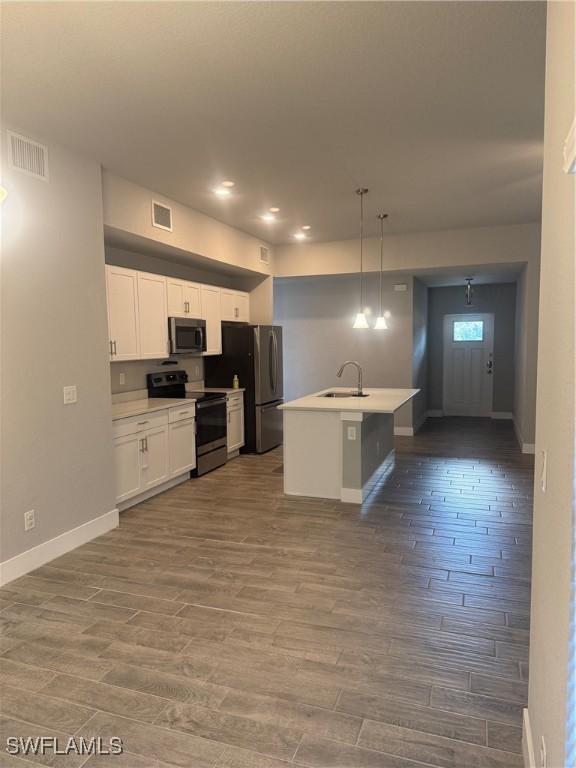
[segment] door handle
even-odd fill
[[[487,374],[491,375],[493,372],[493,361],[489,360],[487,364]]]

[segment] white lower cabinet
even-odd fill
[[[139,495],[158,485],[162,484],[170,479],[169,462],[169,430],[167,412],[148,417],[131,417],[114,422],[114,448],[116,472],[116,501],[120,503]]]
[[[195,419],[191,418],[169,424],[170,477],[173,478],[193,469],[196,467],[195,434]]]
[[[145,491],[165,482],[169,479],[169,460],[168,437],[168,426],[164,426],[149,430],[143,434],[144,446],[141,454],[142,468],[141,490]]]
[[[139,434],[134,434],[115,438],[114,443],[114,450],[116,470],[116,502],[122,502],[136,495],[141,492],[141,438]]]
[[[240,449],[244,444],[244,418],[243,397],[242,393],[228,395],[227,404],[227,452],[230,454]]]

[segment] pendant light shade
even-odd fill
[[[374,327],[375,330],[387,330],[389,327],[387,323],[386,316],[389,316],[389,313],[383,313],[382,302],[382,292],[383,270],[383,233],[384,221],[389,215],[381,212],[378,216],[380,223],[380,283],[379,287],[380,293],[379,314],[376,320]]]
[[[356,315],[353,327],[355,329],[364,329],[369,327],[368,322],[366,316],[364,312],[360,312]]]
[[[354,329],[364,329],[369,327],[367,319],[364,311],[363,296],[363,201],[364,195],[368,193],[368,189],[364,188],[360,188],[356,190],[356,192],[360,199],[360,300],[359,311],[356,316],[353,326]]]

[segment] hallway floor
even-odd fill
[[[466,419],[430,419],[416,438],[398,438],[395,467],[388,475],[375,478],[369,501],[362,506],[283,496],[280,451],[235,459],[219,471],[180,486],[122,514],[119,528],[0,589],[0,738],[39,735],[121,737],[124,755],[42,757],[42,764],[94,768],[279,768],[294,765],[315,768],[513,768],[521,766],[521,717],[527,696],[533,460],[519,452],[510,422]],[[0,757],[0,767],[32,764],[20,758]]]

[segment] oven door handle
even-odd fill
[[[226,404],[226,397],[222,398],[214,399],[201,403],[196,403],[196,408],[197,410],[206,408],[218,405]]]

